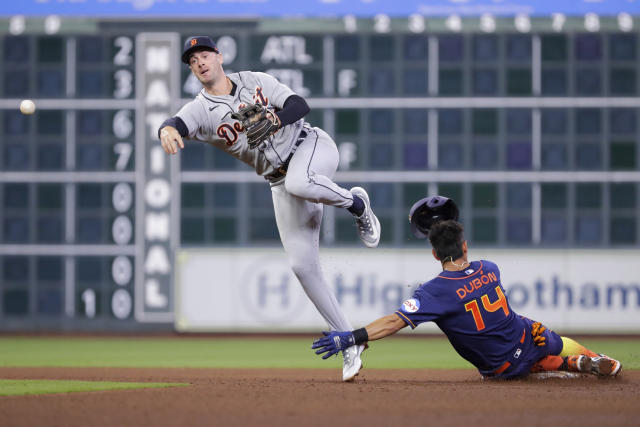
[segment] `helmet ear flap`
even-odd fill
[[[409,219],[411,226],[412,233],[418,238],[422,239],[427,238],[430,230],[433,225],[438,222],[448,220],[453,220],[457,221],[459,217],[459,211],[457,206],[453,200],[442,196],[434,196],[422,199],[415,203],[412,207],[409,214]]]

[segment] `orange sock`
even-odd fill
[[[590,357],[596,357],[600,355],[588,349],[570,338],[565,337],[561,337],[563,344],[563,348],[560,354],[563,357],[573,355],[578,355],[582,354],[586,355]]]
[[[559,369],[563,362],[563,357],[554,355],[549,355],[539,360],[531,367],[530,372],[535,372],[554,371]]]

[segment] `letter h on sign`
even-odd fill
[[[265,307],[268,303],[269,296],[274,296],[280,300],[280,307],[288,307],[289,303],[290,303],[288,281],[289,283],[289,278],[287,274],[283,274],[281,277],[281,283],[278,285],[271,285],[267,284],[267,276],[263,274],[259,276],[258,283],[258,296],[257,300],[260,307]]]
[[[339,303],[343,303],[346,295],[351,294],[355,297],[356,301],[356,305],[362,305],[363,301],[363,280],[361,276],[356,277],[356,284],[352,286],[347,286],[343,281],[343,279],[340,275],[336,280],[336,297]]]

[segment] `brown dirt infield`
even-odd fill
[[[341,383],[338,371],[330,370],[141,369],[120,368],[0,368],[0,379],[61,379],[190,383],[189,387],[90,392],[49,395],[0,397],[0,422],[2,426],[244,426],[348,426],[352,427],[395,426],[400,424],[450,426],[472,425],[547,426],[623,426],[640,425],[640,371],[625,371],[617,378],[590,377],[575,379],[523,380],[504,382],[480,381],[477,373],[470,370],[364,370],[354,383]]]

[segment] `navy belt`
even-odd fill
[[[270,174],[264,177],[270,181],[274,181],[286,175],[290,161],[294,154],[296,150],[293,150],[288,157],[279,168]],[[308,134],[304,128],[300,133],[294,145],[295,145],[296,149],[306,138]]]

